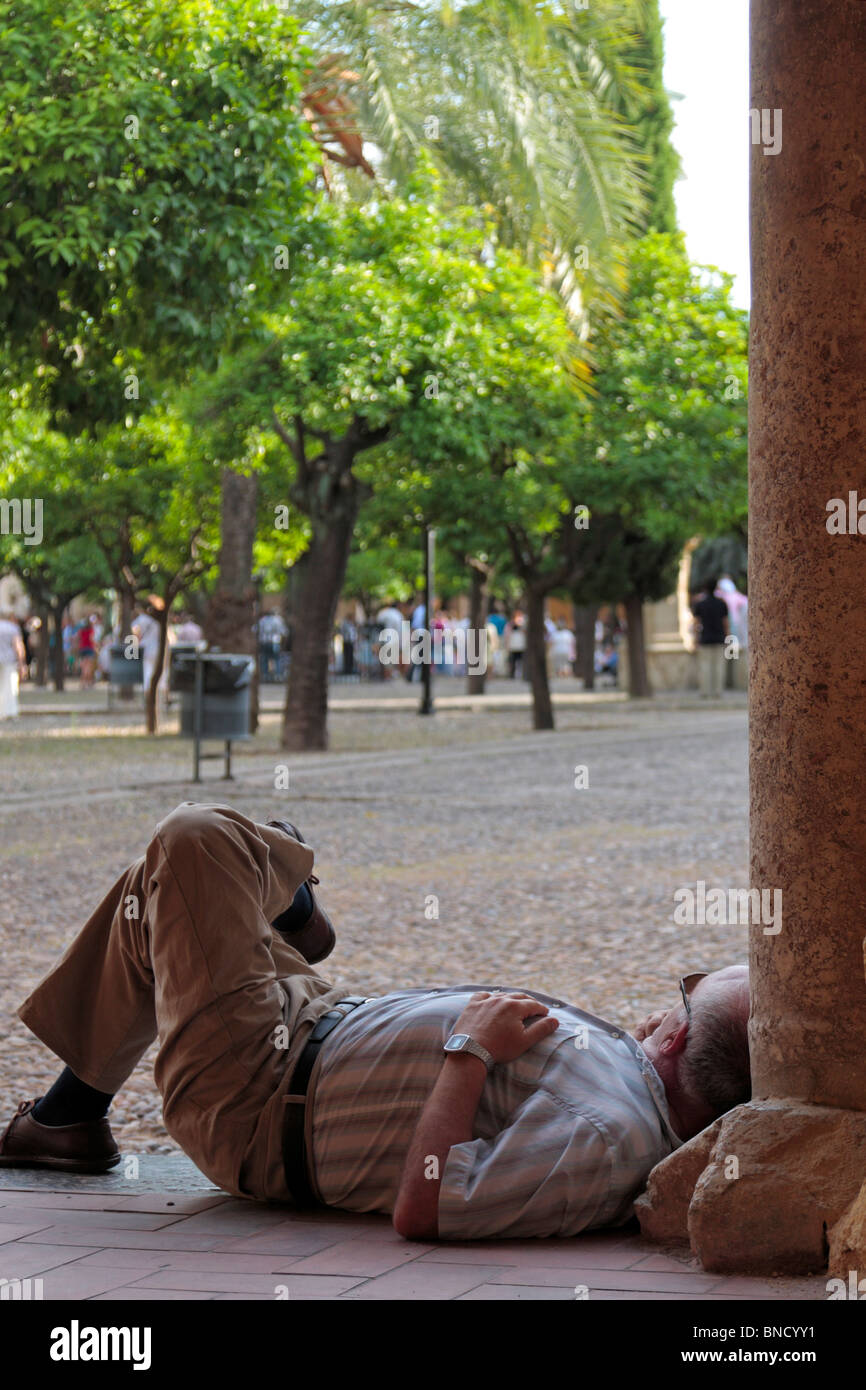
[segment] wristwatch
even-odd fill
[[[443,1050],[447,1053],[470,1053],[483,1061],[489,1075],[495,1064],[495,1060],[487,1049],[466,1034],[456,1033],[450,1036],[444,1045]]]

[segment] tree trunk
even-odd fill
[[[526,658],[529,664],[529,677],[533,700],[533,728],[540,730],[553,730],[555,725],[547,671],[544,615],[545,594],[531,588],[527,591],[527,639]]]
[[[594,667],[596,607],[592,605],[575,605],[575,629],[577,656],[575,667],[576,675],[582,679],[584,690],[594,690],[595,671]]]
[[[204,632],[210,644],[226,652],[257,656],[257,643],[254,627],[256,619],[256,592],[252,577],[253,551],[257,519],[258,477],[254,474],[247,477],[224,468],[221,478],[221,540],[218,583],[209,605]],[[258,720],[257,660],[251,696],[251,733],[256,731]]]
[[[122,644],[131,631],[134,602],[133,594],[129,590],[126,584],[121,584],[119,588],[120,598],[120,640]],[[122,685],[119,690],[121,700],[132,701],[135,695],[135,687],[131,685]]]
[[[151,679],[150,685],[146,692],[146,733],[151,734],[156,734],[158,730],[158,694],[159,682],[164,669],[167,646],[167,634],[170,609],[167,604],[165,609],[155,612],[154,615],[160,626],[160,643],[155,665]]]
[[[65,685],[65,656],[63,648],[63,615],[66,603],[52,604],[51,613],[54,636],[54,648],[52,656],[54,690],[63,693]]]
[[[652,693],[647,667],[642,598],[636,595],[631,595],[625,600],[629,662],[629,695],[634,698],[650,698]]]
[[[291,576],[293,611],[291,659],[283,723],[282,748],[294,751],[325,749],[328,742],[327,719],[329,658],[336,611],[345,576],[354,530],[363,497],[369,493],[369,487],[359,482],[352,471],[356,456],[388,438],[389,426],[371,430],[357,417],[339,439],[320,431],[316,436],[323,446],[312,460],[307,455],[303,424],[296,416],[294,439],[274,415],[276,432],[293,454],[297,472],[291,495],[310,520],[312,536],[301,567],[294,567]]]
[[[299,600],[304,588],[307,556],[305,551],[287,570],[283,591],[282,614],[287,627],[291,631],[293,629],[299,607]]]
[[[488,611],[490,572],[489,566],[477,564],[469,561],[470,575],[470,631],[477,633],[486,632],[486,623]],[[472,696],[485,694],[486,666],[484,670],[467,676],[467,693]]]
[[[293,616],[292,649],[283,727],[282,748],[293,751],[323,750],[328,747],[327,713],[329,660],[336,610],[346,571],[359,505],[357,498],[331,514],[326,521],[317,519],[309,547],[304,557],[303,584]]]

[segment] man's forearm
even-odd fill
[[[451,1147],[472,1139],[474,1121],[487,1073],[485,1062],[469,1053],[445,1057],[441,1072],[418,1120],[405,1162],[392,1222],[399,1233],[409,1239],[437,1238],[438,1233],[438,1204],[442,1173]]]

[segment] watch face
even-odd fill
[[[465,1034],[454,1034],[448,1040],[445,1045],[445,1050],[452,1051],[459,1051],[469,1040],[469,1036]]]

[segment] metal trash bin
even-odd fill
[[[167,647],[166,654],[166,661],[168,669],[168,688],[171,693],[177,692],[179,688],[175,681],[175,673],[178,663],[182,663],[183,659],[190,658],[194,661],[196,653],[206,653],[208,643],[203,639],[197,642],[176,643]]]
[[[136,656],[127,656],[123,643],[111,645],[109,657],[109,685],[124,686],[130,686],[143,685],[143,675],[144,665],[143,658],[140,654]]]
[[[203,739],[225,740],[225,779],[231,779],[230,760],[232,742],[250,739],[251,692],[255,665],[254,657],[246,655],[196,651],[179,653],[176,649],[173,655],[169,688],[181,694],[180,734],[194,740],[194,780],[199,781],[199,764],[202,759],[213,755],[201,754],[200,744]]]

